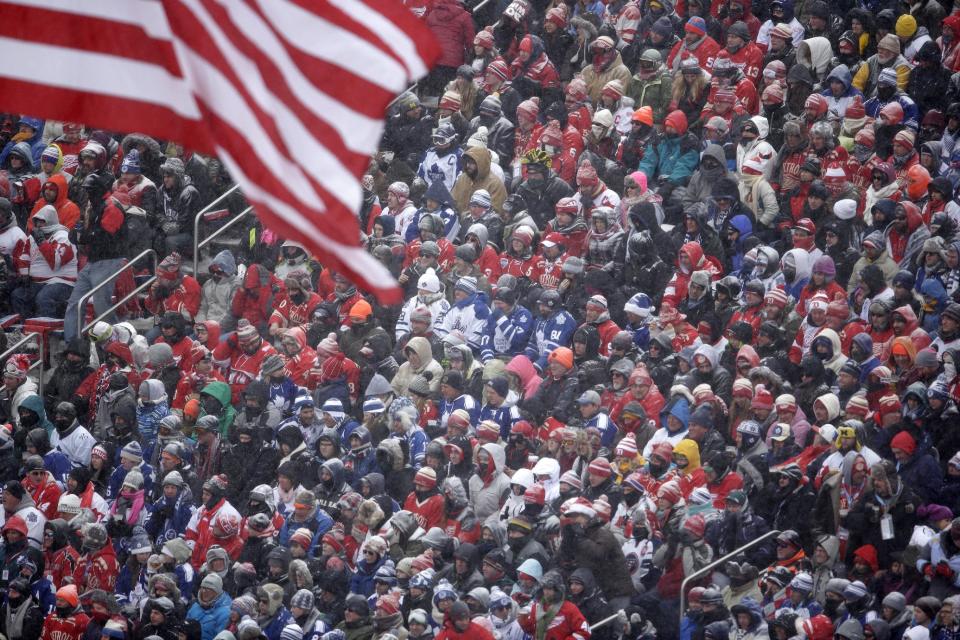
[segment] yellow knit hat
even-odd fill
[[[911,14],[903,14],[896,20],[895,32],[898,37],[908,38],[913,36],[917,31],[918,27],[916,19]]]

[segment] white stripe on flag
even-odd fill
[[[402,82],[407,72],[397,60],[375,47],[363,38],[347,31],[320,16],[292,3],[279,0],[260,0],[256,3],[277,32],[292,45],[309,55],[341,67],[345,73],[354,74],[356,70],[362,70],[364,79],[395,93],[403,88]],[[238,7],[232,0],[218,0],[221,4]],[[324,38],[318,38],[317,33],[324,33]],[[242,28],[242,21],[234,21]]]
[[[141,27],[152,37],[169,40],[173,38],[162,2],[140,0],[4,0],[4,4],[28,7],[93,18]]]
[[[247,178],[241,167],[233,158],[226,149],[221,149],[219,155],[231,174],[241,183],[249,186],[244,189],[245,196],[252,200],[262,202],[267,209],[276,215],[282,217],[285,222],[297,228],[314,243],[324,247],[346,266],[348,266],[372,286],[379,281],[378,288],[385,289],[395,280],[387,268],[359,245],[345,245],[332,239],[321,231],[316,222],[304,217],[300,212],[274,197],[271,193],[261,190],[257,183]]]
[[[290,191],[306,202],[314,202],[319,209],[325,206],[299,165],[288,158],[275,144],[269,134],[265,131],[245,98],[217,67],[200,55],[188,48],[187,44],[175,39],[174,44],[185,71],[199,90],[198,98],[223,120],[229,123],[249,148],[246,153],[256,154],[276,180],[288,186]],[[215,142],[223,143],[217,137],[224,132],[214,132]]]
[[[331,97],[309,81],[295,64],[274,32],[261,18],[258,14],[240,2],[219,0],[233,18],[233,23],[247,38],[250,44],[256,46],[280,71],[287,85],[300,101],[303,108],[309,110],[321,120],[328,123],[339,135],[345,147],[359,154],[370,154],[379,142],[379,122],[354,111],[339,101]],[[338,42],[340,60],[352,60],[355,56],[353,50],[341,49]],[[317,38],[314,32],[311,40],[316,43],[323,42],[328,38]],[[367,52],[373,49],[362,41],[357,46],[363,46]],[[384,64],[383,59],[368,64]],[[403,69],[395,65],[402,74]],[[345,74],[352,72],[345,70]]]
[[[420,56],[415,43],[404,30],[400,29],[397,25],[367,5],[356,0],[338,0],[334,6],[350,16],[359,23],[367,26],[369,30],[378,36],[383,44],[395,52],[400,59],[407,64],[408,72],[408,77],[419,78],[427,74],[429,69]],[[405,80],[396,91],[400,91],[408,86]],[[269,0],[277,2],[286,2],[286,0]]]

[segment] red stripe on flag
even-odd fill
[[[348,149],[340,135],[332,126],[315,115],[294,93],[285,81],[279,68],[254,45],[230,22],[226,11],[216,3],[206,0],[204,3],[235,47],[257,65],[266,86],[305,126],[313,135],[316,140],[336,155],[342,163],[354,172],[362,172],[369,164],[369,154],[359,154]],[[285,149],[289,157],[293,158],[296,151],[283,144],[281,148]],[[257,108],[256,104],[251,102],[252,107]],[[328,84],[335,82],[331,78]],[[387,94],[381,90],[377,93]]]
[[[97,94],[10,79],[0,75],[0,90],[4,110],[13,113],[29,114],[38,117],[69,122],[82,122],[89,127],[120,131],[137,131],[157,138],[185,141],[190,149],[211,155],[215,149],[208,139],[206,127],[199,122],[188,119],[165,107],[132,99]]]
[[[163,67],[173,76],[182,77],[171,41],[151,37],[144,28],[103,18],[72,14],[51,10],[0,3],[0,35],[22,40],[47,44],[65,48],[124,57]],[[34,61],[39,65],[45,61]]]
[[[270,25],[283,44],[288,54],[309,81],[316,87],[355,111],[372,118],[382,118],[383,110],[376,107],[385,97],[387,104],[394,96],[375,83],[367,80],[362,76],[337,65],[309,55],[285,41],[283,32],[278,32]],[[269,24],[269,21],[256,3],[248,3],[251,9],[256,12]],[[348,62],[349,56],[344,54],[343,63]]]

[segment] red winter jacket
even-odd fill
[[[433,527],[439,527],[443,524],[445,517],[445,501],[443,496],[439,493],[435,493],[422,502],[417,499],[416,491],[410,493],[403,506],[404,509],[412,513],[416,518],[420,526],[427,530]]]
[[[528,615],[518,617],[518,621],[525,632],[537,640],[589,640],[591,634],[590,627],[585,618],[575,604],[564,600],[556,614],[547,626],[547,630],[542,639],[536,634],[538,614],[542,616],[542,603],[538,601],[532,603]]]
[[[47,471],[45,476],[41,481],[36,482],[28,475],[20,483],[27,489],[33,499],[37,509],[41,511],[48,521],[56,518],[58,511],[58,504],[62,491],[54,479],[51,473]]]
[[[59,617],[56,612],[48,614],[42,627],[41,640],[79,640],[83,637],[87,627],[90,623],[90,618],[78,608],[77,611],[66,618]]]
[[[64,547],[55,551],[44,551],[44,574],[51,582],[55,591],[64,585],[64,579],[68,577],[72,578],[80,554],[69,543]]]
[[[241,395],[247,384],[260,376],[260,370],[263,360],[268,356],[276,353],[274,347],[262,339],[260,346],[253,354],[246,354],[237,343],[236,334],[226,341],[220,344],[213,352],[214,364],[226,368],[227,376],[227,383],[231,386],[233,404],[240,403]]]
[[[161,300],[152,295],[148,296],[144,302],[145,307],[151,314],[161,315],[165,312],[176,312],[189,317],[191,321],[199,311],[201,302],[201,288],[198,282],[191,276],[183,276],[179,284],[171,293]]]
[[[426,25],[430,28],[441,48],[441,53],[436,65],[456,68],[465,63],[467,51],[471,49],[475,34],[474,25],[471,15],[461,7],[457,0],[435,0],[432,8],[428,10],[425,19]]]
[[[80,556],[73,574],[73,579],[80,593],[84,593],[92,589],[103,589],[109,593],[113,592],[119,572],[119,568],[112,542],[108,539],[107,543],[99,550],[93,553]]]
[[[464,632],[457,631],[453,624],[452,620],[448,618],[444,623],[442,630],[436,635],[436,640],[494,640],[494,636],[484,627],[476,623],[471,621],[468,629]]]
[[[155,343],[165,343],[170,346],[173,354],[173,360],[185,374],[192,371],[194,364],[203,357],[202,344],[189,337],[184,337],[176,343],[169,342],[164,336],[160,336]]]
[[[297,304],[286,295],[279,298],[279,302],[271,315],[269,323],[283,328],[298,327],[305,327],[309,322],[314,310],[324,301],[316,292],[310,292],[303,303]]]
[[[747,44],[734,53],[726,52],[733,64],[741,70],[746,78],[756,85],[759,85],[760,75],[764,67],[763,59],[764,59],[763,53],[759,47],[752,42],[748,42]]]
[[[285,294],[285,288],[282,282],[261,265],[253,264],[247,270],[241,287],[236,292],[231,304],[231,315],[238,320],[242,318],[246,319],[260,331],[261,335],[265,335],[267,327],[277,296]]]

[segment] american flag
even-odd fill
[[[429,30],[396,0],[21,0],[0,0],[0,104],[3,110],[119,131],[140,131],[221,158],[264,224],[283,237],[302,242],[322,263],[346,275],[385,302],[398,302],[401,293],[387,269],[360,247],[356,213],[363,199],[359,180],[376,148],[384,126],[384,110],[395,95],[426,74],[440,50]]]

